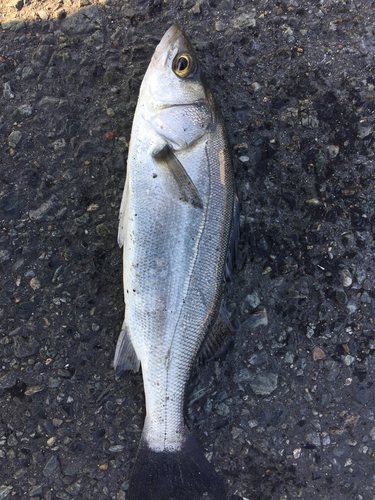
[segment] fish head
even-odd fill
[[[154,53],[142,83],[140,94],[140,100],[142,97],[141,112],[144,118],[149,121],[157,133],[161,136],[177,150],[187,147],[202,136],[214,121],[215,103],[201,70],[199,62],[194,50],[189,40],[177,26],[173,25],[164,35]]]
[[[205,97],[205,93],[200,81],[200,66],[194,50],[190,42],[184,34],[174,24],[164,35],[156,49],[149,65],[148,73],[151,73],[149,82],[151,92],[155,98],[161,102],[173,104],[186,104]]]

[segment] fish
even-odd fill
[[[238,237],[238,201],[236,195],[234,174],[227,135],[222,116],[209,88],[192,45],[185,34],[173,24],[164,35],[156,48],[143,79],[134,116],[128,154],[126,178],[120,212],[118,241],[123,250],[123,270],[125,317],[117,345],[113,364],[118,373],[128,370],[138,371],[141,365],[146,403],[146,414],[139,446],[126,494],[127,500],[195,500],[207,491],[214,500],[225,500],[226,492],[222,481],[185,425],[183,413],[185,393],[191,370],[199,353],[206,351],[208,356],[213,355],[215,324],[230,322],[222,299],[224,282],[232,270]]]

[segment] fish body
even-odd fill
[[[129,147],[126,182],[120,211],[119,244],[123,246],[124,294],[126,306],[123,328],[117,344],[114,365],[119,370],[138,370],[141,363],[146,403],[146,416],[140,445],[130,481],[128,500],[166,500],[171,498],[192,500],[208,490],[217,500],[225,498],[224,490],[217,475],[184,425],[183,412],[185,390],[196,356],[219,314],[229,242],[233,224],[235,197],[234,175],[223,120],[202,74],[194,51],[186,36],[173,25],[166,33],[157,47],[143,80],[135,113]]]

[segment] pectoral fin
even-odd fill
[[[203,209],[203,203],[196,187],[185,169],[174,153],[171,147],[167,144],[161,149],[155,150],[152,155],[157,164],[161,165],[168,169],[174,180],[178,188],[182,200],[187,203],[197,208]]]

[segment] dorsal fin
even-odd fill
[[[234,201],[234,217],[233,226],[230,239],[227,256],[225,270],[225,280],[230,281],[232,275],[233,275],[238,252],[238,246],[240,227],[240,216],[239,201],[236,193]]]

